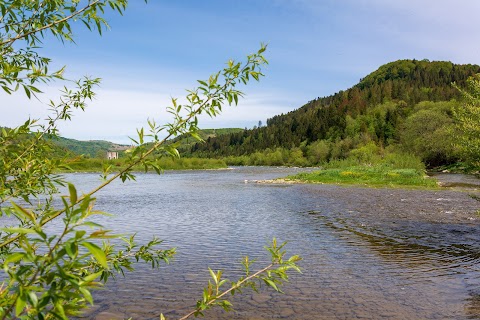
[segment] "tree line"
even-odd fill
[[[314,99],[295,111],[273,117],[267,120],[267,126],[252,129],[207,139],[204,143],[197,143],[190,148],[190,155],[205,157],[249,157],[255,153],[296,152],[301,151],[304,159],[295,162],[314,166],[323,161],[345,158],[351,150],[372,142],[381,148],[395,147],[399,150],[417,155],[429,166],[447,165],[459,160],[460,156],[451,147],[448,131],[453,122],[453,110],[461,104],[462,94],[452,83],[461,88],[465,87],[467,79],[480,71],[480,67],[476,65],[458,65],[450,62],[421,60],[399,60],[382,66],[377,70],[360,80],[358,84],[351,88],[326,97]],[[311,156],[319,153],[318,149],[323,149],[324,156]],[[422,140],[414,132],[422,133],[426,138]],[[430,128],[424,121],[429,118]],[[291,164],[295,161],[288,160],[285,164]],[[442,135],[442,140],[436,139]],[[435,146],[430,145],[433,140]]]

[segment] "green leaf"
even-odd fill
[[[105,253],[100,247],[93,243],[89,242],[83,242],[82,245],[88,249],[90,253],[94,256],[98,263],[99,263],[106,269],[108,269],[108,266],[106,257]]]
[[[74,259],[76,257],[78,250],[78,248],[75,242],[74,242],[67,244],[65,247],[66,251],[70,258]]]
[[[67,319],[65,313],[64,306],[63,308],[62,302],[63,301],[59,300],[55,303],[55,309],[60,317],[60,318],[65,319]]]
[[[20,293],[17,300],[16,304],[15,311],[17,317],[23,312],[25,305],[26,307],[26,302],[27,302],[23,293]]]
[[[26,234],[26,233],[31,234],[36,233],[34,230],[27,228],[11,227],[13,228],[0,228],[1,231],[3,231],[11,233]]]
[[[79,289],[80,291],[83,295],[86,300],[92,305],[93,305],[93,299],[91,294],[90,291],[84,288],[80,287]]]
[[[92,228],[99,227],[97,228],[102,228],[102,225],[99,224],[94,222],[88,221],[86,222],[85,222],[81,225],[87,226]],[[107,215],[108,217],[108,214],[104,214]]]
[[[74,185],[70,183],[68,183],[68,187],[70,195],[70,201],[72,205],[73,205],[77,203],[77,193],[76,189]]]
[[[220,304],[223,309],[228,312],[229,310],[230,312],[232,308],[232,304],[229,301],[225,300],[220,303]]]
[[[27,86],[23,86],[24,88],[24,90],[26,94],[29,99],[31,98],[31,94]]]
[[[203,139],[197,134],[199,133],[194,132],[190,132],[190,135],[195,139],[199,141],[203,141]]]
[[[20,216],[24,217],[33,222],[35,221],[35,217],[33,213],[29,211],[24,208],[17,205],[16,203],[12,202],[12,205],[15,210],[15,212],[19,214]]]
[[[83,281],[88,282],[94,281],[96,279],[102,275],[103,271],[99,271],[99,272],[91,274],[87,276],[83,279]]]
[[[208,268],[210,274],[213,279],[216,283],[218,282],[217,277],[214,271],[210,268]]]
[[[268,279],[263,279],[266,284],[271,287],[277,291],[280,291],[277,286],[272,280]]]
[[[28,293],[29,299],[32,305],[35,306],[38,304],[38,298],[35,292],[32,291]]]
[[[84,230],[78,230],[80,231],[76,231],[75,238],[77,239],[81,239],[86,233],[86,231]]]
[[[4,262],[4,264],[13,263],[15,263],[22,259],[25,255],[25,253],[24,253],[16,252],[18,253],[14,253],[8,256],[7,257]]]

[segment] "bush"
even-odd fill
[[[312,143],[312,144],[307,147],[307,158],[310,164],[313,165],[318,165],[327,162],[329,158],[330,154],[330,149],[331,147],[329,142],[325,140],[319,140]]]

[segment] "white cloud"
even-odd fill
[[[159,124],[164,124],[170,120],[170,116],[166,111],[166,107],[171,105],[171,95],[167,93],[139,90],[121,90],[100,88],[94,101],[90,102],[85,112],[75,111],[71,121],[63,122],[59,125],[60,134],[65,137],[81,140],[107,140],[120,143],[129,143],[128,136],[135,137],[137,128],[147,127],[147,119],[154,119]],[[199,119],[200,128],[241,127],[251,127],[261,121],[265,123],[266,119],[283,112],[288,112],[296,102],[287,97],[275,92],[267,93],[251,94],[239,100],[239,107],[225,106],[221,115],[213,119],[206,115],[202,115]],[[47,106],[36,100],[29,100],[19,94],[2,98],[2,125],[13,127],[23,123],[28,117],[40,119],[45,119],[48,114]],[[56,96],[57,88],[49,87],[42,99],[45,101]],[[177,97],[181,96],[177,92]]]

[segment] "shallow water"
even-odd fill
[[[437,172],[428,174],[439,181],[441,185],[448,187],[464,187],[475,188],[480,189],[480,180],[477,176],[464,174],[452,173],[440,173]]]
[[[125,279],[110,282],[106,289],[94,293],[96,304],[85,317],[101,319],[113,318],[156,319],[161,312],[173,320],[191,310],[208,280],[208,267],[225,270],[226,277],[239,276],[241,257],[247,255],[259,259],[258,269],[269,261],[262,247],[274,237],[288,242],[288,253],[302,255],[303,275],[293,274],[282,295],[263,288],[259,294],[246,293],[233,299],[235,312],[227,314],[220,310],[207,311],[207,319],[480,319],[480,245],[479,224],[472,212],[478,204],[465,193],[446,191],[441,192],[351,188],[323,185],[272,185],[245,183],[245,180],[269,179],[284,176],[300,169],[282,168],[234,168],[234,170],[167,172],[163,175],[139,174],[136,182],[118,183],[98,194],[97,208],[107,210],[116,216],[98,219],[109,229],[126,233],[137,233],[139,240],[149,241],[154,234],[163,239],[166,247],[177,247],[178,253],[172,264],[153,271],[147,266],[141,265]],[[98,181],[96,174],[72,174],[67,177],[85,192]]]

